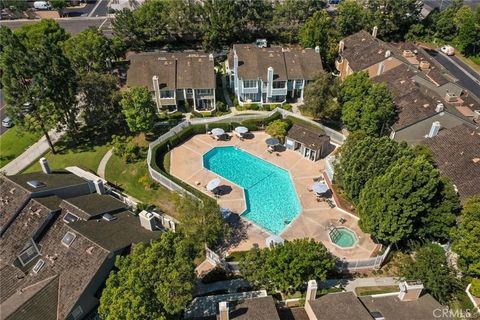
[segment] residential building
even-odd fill
[[[126,85],[129,87],[147,87],[150,92],[159,112],[173,112],[178,111],[179,103],[190,105],[196,111],[211,111],[215,110],[215,76],[213,55],[202,52],[198,52],[194,51],[190,52],[185,52],[150,52],[135,54],[129,57],[130,64],[128,68]]]
[[[294,124],[289,130],[285,139],[285,145],[287,149],[299,152],[302,156],[307,158],[312,161],[315,161],[328,155],[335,148],[330,145],[330,137],[323,132],[319,132],[296,124]]]
[[[90,181],[65,170],[52,172],[44,160],[42,164],[44,171],[2,177],[0,181],[0,274],[0,319],[12,319],[73,320],[82,318],[98,305],[99,293],[114,263],[116,256],[123,253],[134,243],[146,242],[159,237],[160,231],[147,230],[141,226],[140,219],[131,212],[124,203],[107,194],[105,186],[101,180]]]
[[[462,201],[471,196],[480,194],[480,130],[471,128],[470,126],[464,124],[451,128],[445,128],[438,131],[431,137],[424,139],[423,144],[429,147],[436,165],[440,169],[441,173],[451,180],[457,190]]]
[[[227,70],[229,77],[229,83],[240,105],[255,103],[256,104],[283,104],[289,99],[297,99],[303,102],[304,89],[307,83],[315,78],[316,74],[323,71],[319,49],[287,48],[276,46],[265,47],[264,45],[257,46],[253,44],[235,44],[228,55]]]
[[[217,316],[209,315],[198,319],[240,320],[252,319],[259,320],[276,320],[345,320],[349,319],[362,320],[431,320],[440,318],[452,319],[447,308],[438,303],[431,295],[423,292],[423,284],[416,282],[401,282],[399,292],[372,296],[364,296],[358,297],[352,292],[345,292],[326,294],[317,298],[317,282],[313,280],[308,284],[304,307],[284,308],[277,308],[272,297],[261,297],[241,300],[234,302],[222,302],[218,303]]]

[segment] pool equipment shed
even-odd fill
[[[330,137],[320,130],[317,133],[312,130],[296,124],[294,124],[289,130],[285,140],[285,147],[290,150],[298,151],[302,156],[307,158],[312,161],[315,161],[326,156],[329,153]]]

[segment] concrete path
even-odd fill
[[[387,286],[398,285],[399,281],[397,278],[391,277],[377,277],[373,278],[367,278],[345,279],[330,279],[320,283],[320,287],[322,288],[343,287],[346,291],[350,291],[354,292],[356,287],[377,286]]]
[[[105,179],[105,174],[106,166],[110,158],[113,154],[113,149],[111,149],[107,151],[107,152],[103,157],[101,160],[97,169],[97,173],[101,178]]]
[[[223,74],[221,78],[222,80],[222,86],[223,94],[229,108],[233,107],[233,104],[231,100],[228,92],[227,85],[226,76],[224,75]]]
[[[31,165],[35,161],[50,149],[49,145],[44,135],[36,143],[32,145],[16,158],[0,169],[3,172],[7,175],[13,175],[19,173]],[[53,128],[49,133],[50,139],[54,145],[65,133],[65,131],[58,132]]]

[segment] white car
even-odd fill
[[[447,55],[450,56],[454,55],[455,51],[455,50],[452,46],[448,45],[445,45],[440,48],[441,52],[442,52]]]
[[[8,128],[12,127],[13,125],[11,118],[7,116],[8,117],[5,117],[2,121],[2,126]]]

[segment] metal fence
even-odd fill
[[[389,253],[391,249],[391,243],[382,255],[367,259],[351,260],[337,260],[336,267],[342,271],[357,271],[362,270],[379,269],[383,264]]]

